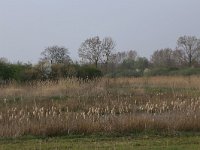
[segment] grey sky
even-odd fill
[[[177,38],[182,35],[194,35],[200,38],[200,21],[199,17],[200,13],[200,0],[0,0],[0,57],[6,57],[11,61],[15,61],[19,60],[25,62],[30,61],[34,63],[40,58],[40,54],[46,46],[59,45],[69,48],[70,55],[73,59],[78,58],[77,49],[84,40],[89,37],[98,35],[101,37],[110,36],[117,42],[117,51],[124,51],[133,49],[138,51],[139,55],[148,57],[157,49],[168,47],[175,48]]]

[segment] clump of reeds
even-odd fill
[[[105,78],[99,80],[88,82],[81,82],[76,79],[70,79],[53,82],[54,81],[36,82],[22,85],[12,84],[1,88],[0,97],[0,137],[16,137],[26,135],[44,135],[49,136],[66,134],[78,134],[113,133],[127,133],[135,131],[163,131],[167,132],[186,131],[200,131],[200,95],[197,84],[192,82],[188,85],[185,78],[165,77],[160,77],[156,78],[149,78],[148,84],[144,82],[144,78],[109,79]],[[147,85],[149,90],[149,88],[167,87],[170,91],[154,91],[149,93],[146,89]],[[200,81],[199,77],[194,77],[197,83]],[[192,77],[190,81],[194,81]],[[184,89],[180,87],[184,85]]]

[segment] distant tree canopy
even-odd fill
[[[200,39],[194,36],[182,36],[178,38],[177,42],[177,46],[175,49],[167,48],[159,49],[153,52],[150,60],[144,57],[139,56],[135,50],[124,51],[116,52],[116,44],[111,37],[106,37],[101,40],[98,35],[87,39],[83,42],[78,50],[78,54],[81,59],[80,63],[78,62],[74,63],[70,58],[68,49],[62,46],[58,46],[56,45],[48,47],[41,53],[42,58],[37,64],[33,65],[29,63],[27,64],[19,63],[11,63],[4,57],[0,58],[0,83],[5,83],[1,81],[10,81],[14,80],[20,82],[36,80],[57,80],[61,78],[76,77],[80,79],[94,79],[103,75],[110,77],[120,77],[124,76],[129,77],[137,77],[145,75],[185,75],[200,74],[200,69],[196,68],[200,66]]]
[[[165,49],[156,50],[151,57],[151,61],[150,59],[151,63],[155,66],[153,67],[171,67],[175,65],[174,62],[175,61],[174,54],[173,55],[174,51],[173,50],[169,48],[165,48]]]
[[[100,36],[97,36],[86,39],[84,42],[83,42],[78,50],[79,57],[80,57],[82,62],[92,64],[94,64],[97,69],[99,63],[101,62],[105,62],[107,65],[110,60],[110,57],[115,47],[115,44],[111,37],[107,37],[102,40],[98,37]]]
[[[149,67],[149,62],[147,58],[143,57],[138,57],[135,62],[134,67],[135,68],[143,71],[147,68]]]
[[[154,67],[184,67],[188,66],[189,67],[195,66],[197,65],[198,66],[200,62],[200,39],[198,39],[194,36],[182,36],[178,38],[177,43],[177,48],[174,50],[173,50],[169,48],[161,49],[154,52],[150,60]]]
[[[64,47],[60,47],[56,45],[54,46],[48,47],[40,54],[43,56],[42,59],[44,61],[48,61],[52,64],[64,64],[69,63],[71,62],[71,58],[70,58],[68,49]]]
[[[89,38],[87,39],[83,42],[78,50],[79,56],[82,60],[84,62],[93,63],[97,69],[97,67],[99,62],[102,56],[102,52],[101,43],[102,43],[99,37],[97,36],[95,37]]]
[[[183,53],[184,56],[182,57],[185,57],[189,67],[190,67],[196,62],[197,62],[200,56],[200,39],[196,38],[198,37],[192,36],[181,36],[177,41],[178,49],[179,49],[184,52]]]
[[[112,55],[116,45],[112,38],[110,37],[105,37],[102,41],[102,47],[103,59],[105,63],[106,67],[106,71],[108,71],[108,66],[111,60],[111,55]]]

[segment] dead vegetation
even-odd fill
[[[60,80],[57,82],[49,81],[20,84],[14,83],[1,87],[0,92],[0,137],[17,137],[25,135],[32,135],[47,136],[75,134],[118,133],[124,134],[125,133],[149,131],[153,131],[173,133],[180,131],[200,131],[200,78],[196,76],[192,77],[154,77],[132,78],[119,78],[113,79],[105,78],[98,80],[88,82],[80,81],[73,79]]]

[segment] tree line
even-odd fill
[[[123,76],[132,76],[136,77],[146,75],[158,75],[167,74],[171,71],[175,74],[179,74],[179,70],[189,69],[191,71],[197,70],[200,65],[200,39],[194,36],[183,36],[179,37],[177,41],[177,45],[175,49],[167,48],[160,49],[153,52],[150,59],[143,57],[139,56],[135,50],[131,50],[127,51],[117,52],[116,47],[116,42],[110,37],[106,37],[102,39],[98,36],[94,36],[96,37],[91,37],[82,42],[78,51],[80,61],[73,62],[69,54],[69,50],[65,47],[56,45],[45,48],[41,54],[41,58],[39,62],[35,65],[30,63],[26,64],[22,63],[11,63],[5,58],[0,58],[0,81],[16,80],[19,81],[42,80],[51,79],[55,80],[61,78],[74,77],[86,79],[90,79],[102,76],[114,77]]]

